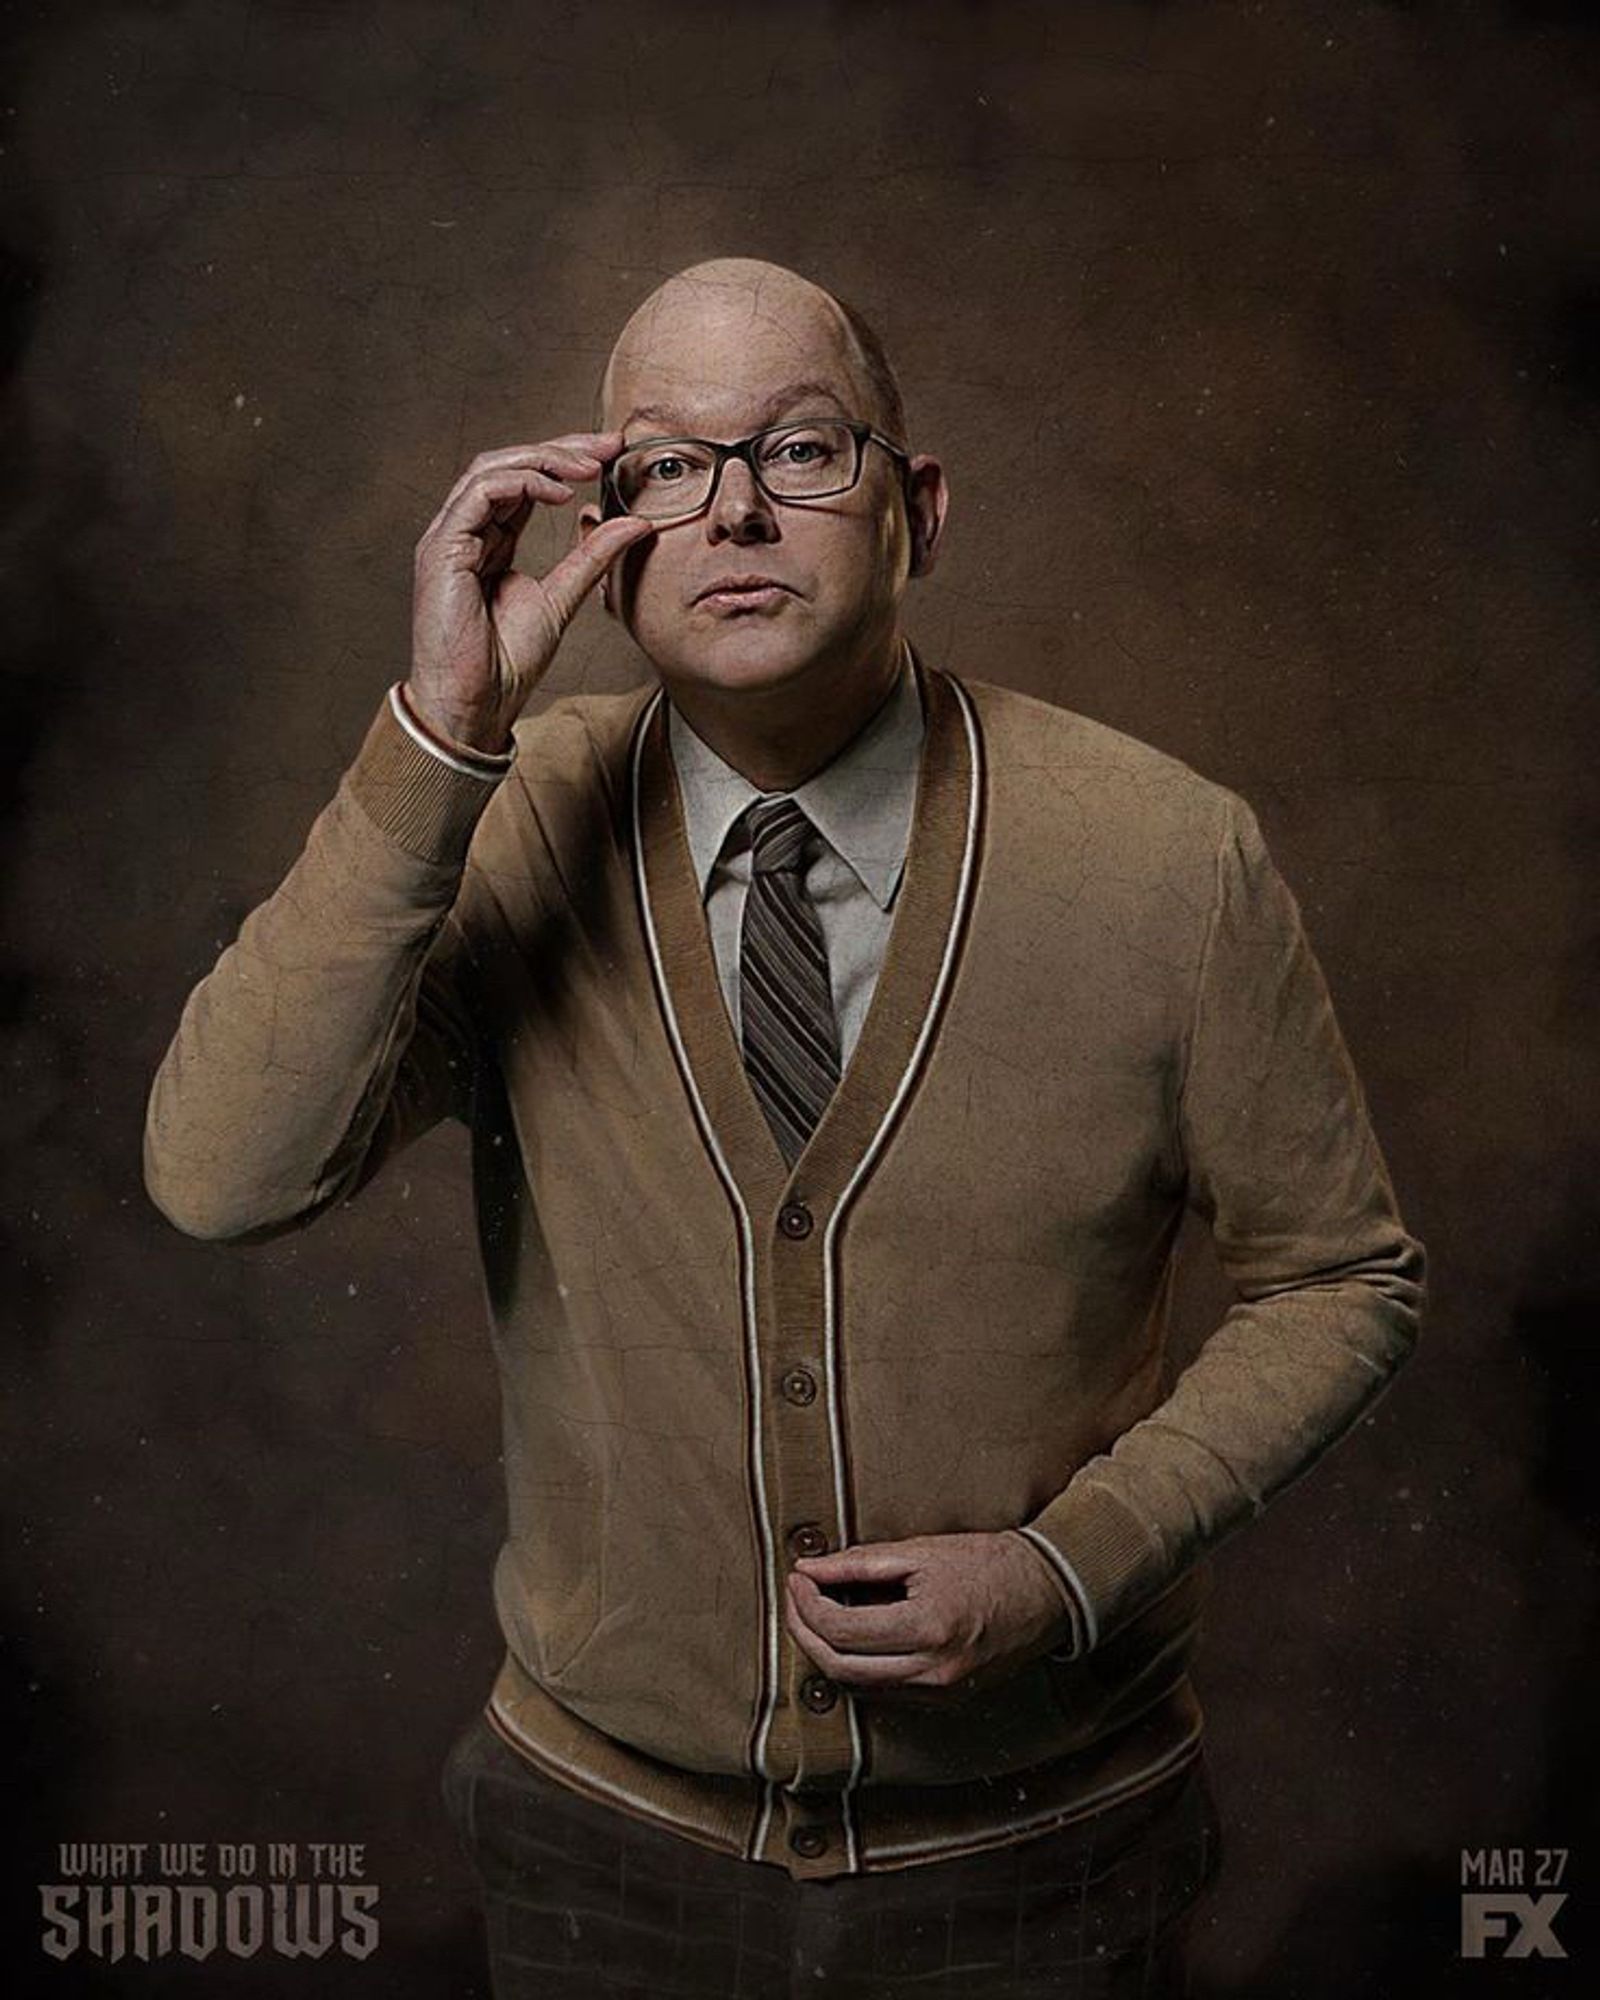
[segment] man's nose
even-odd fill
[[[725,464],[706,518],[707,539],[715,543],[728,539],[739,545],[768,542],[778,538],[778,526],[772,505],[755,480],[750,468],[740,460],[730,459]]]

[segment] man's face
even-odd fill
[[[626,553],[611,581],[612,605],[666,682],[755,689],[847,667],[854,661],[880,656],[892,640],[912,550],[899,466],[879,445],[867,443],[860,480],[851,491],[821,500],[779,501],[764,494],[743,461],[726,461],[710,508],[696,517],[666,524]],[[695,437],[727,444],[783,421],[823,416],[878,423],[876,400],[847,331],[823,295],[797,281],[751,288],[669,285],[625,331],[609,374],[605,423],[622,429],[625,450],[654,438]],[[761,590],[715,592],[714,585],[769,579]]]

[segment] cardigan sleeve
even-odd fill
[[[1048,1561],[1066,1600],[1072,1633],[1068,1654],[1086,1652],[1313,1465],[1382,1392],[1417,1342],[1424,1293],[1424,1249],[1403,1226],[1366,1106],[1294,898],[1271,861],[1254,815],[1242,799],[1228,792],[1216,862],[1215,891],[1194,997],[1178,1111],[1190,1202],[1205,1217],[1236,1300],[1162,1403],[1095,1457],[1020,1531]]]
[[[257,1241],[299,1227],[367,1181],[382,1160],[446,1115],[465,1116],[473,1068],[469,951],[457,908],[470,837],[497,784],[495,776],[440,757],[406,728],[391,699],[379,710],[354,761],[279,888],[255,910],[190,997],[150,1092],[144,1134],[145,1185],[159,1209],[185,1233],[212,1240]]]

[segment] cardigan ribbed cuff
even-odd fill
[[[1092,1650],[1112,1628],[1136,1611],[1143,1601],[1171,1580],[1161,1555],[1141,1521],[1105,1487],[1081,1479],[1073,1481],[1020,1530],[1050,1563],[1075,1618],[1075,1645],[1065,1658]]]
[[[499,776],[491,772],[470,772],[446,761],[423,746],[403,727],[388,696],[383,701],[345,778],[346,787],[367,816],[400,847],[428,863],[443,865],[463,862],[478,819],[498,786]]]
[[[1067,1635],[1059,1645],[1048,1650],[1046,1658],[1063,1661],[1074,1659],[1085,1650],[1084,1607],[1074,1579],[1070,1580],[1063,1570],[1059,1555],[1052,1545],[1028,1527],[1020,1526],[1005,1531],[1016,1536],[1032,1549],[1049,1574],[1061,1599],[1068,1622]]]

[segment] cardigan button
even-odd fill
[[[781,1207],[778,1218],[779,1228],[782,1234],[792,1240],[804,1240],[813,1230],[813,1218],[808,1206],[799,1202],[787,1202]]]
[[[813,1859],[822,1855],[826,1850],[828,1843],[826,1832],[819,1826],[798,1826],[789,1833],[789,1845],[794,1852],[805,1858]]]
[[[805,1523],[796,1527],[789,1536],[789,1546],[796,1557],[817,1557],[828,1552],[828,1539],[823,1529],[817,1523]]]
[[[794,1366],[783,1375],[780,1385],[782,1394],[790,1403],[802,1406],[811,1404],[815,1399],[817,1392],[816,1379],[810,1370],[802,1366]]]
[[[814,1674],[806,1677],[799,1690],[802,1704],[811,1712],[819,1715],[828,1713],[836,1706],[838,1699],[838,1690],[835,1684],[825,1676]]]

